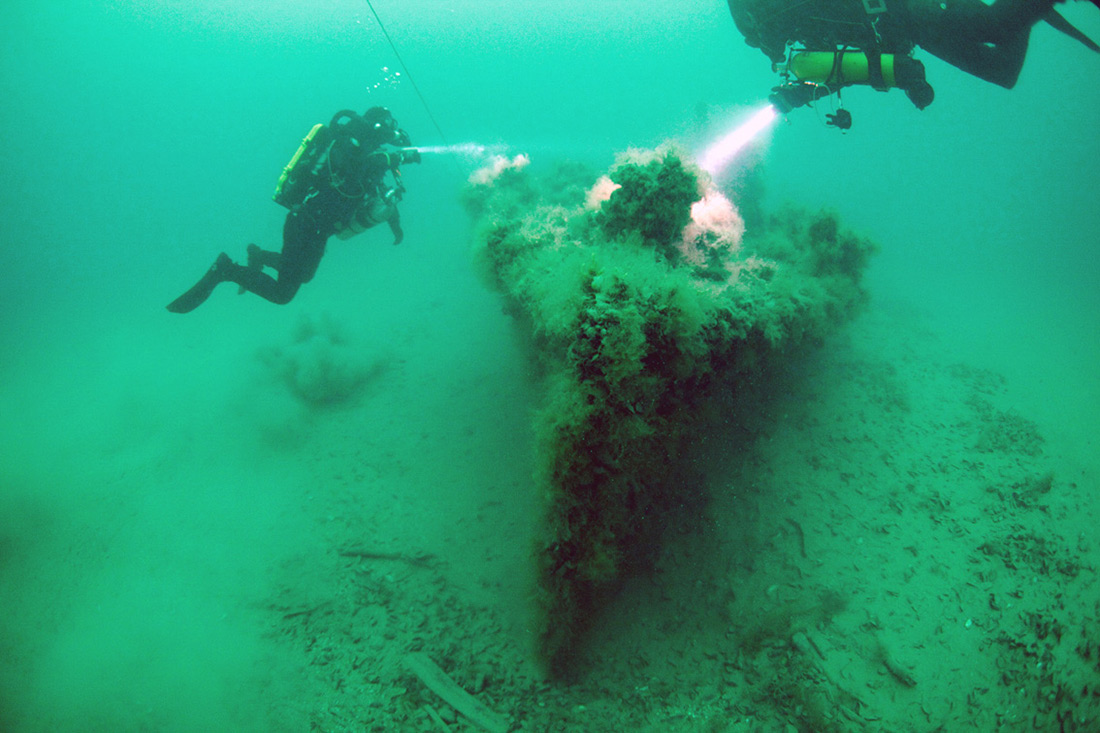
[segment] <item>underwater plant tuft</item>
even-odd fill
[[[690,219],[691,204],[700,199],[697,177],[683,166],[679,155],[669,151],[662,157],[651,157],[646,163],[624,158],[609,173],[610,180],[617,186],[599,212],[598,219],[604,232],[611,238],[640,234],[642,244],[660,252],[675,262],[676,250],[672,246]]]
[[[328,316],[317,318],[302,317],[295,325],[288,344],[260,348],[255,355],[270,377],[282,385],[302,405],[314,411],[353,404],[365,387],[386,368],[383,360],[370,360],[348,340],[339,324]]]

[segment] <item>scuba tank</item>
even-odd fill
[[[340,240],[346,240],[392,218],[396,211],[399,189],[393,187],[380,197],[368,197],[353,211],[347,223],[337,223],[335,234]]]
[[[328,153],[332,143],[325,124],[318,123],[312,127],[282,172],[273,195],[273,201],[289,209],[293,209],[302,204],[314,186],[315,181],[328,159]]]
[[[841,51],[823,52],[800,51],[793,54],[783,70],[801,81],[806,81],[833,87],[839,87],[854,84],[868,84],[879,90],[884,90],[895,86],[894,61],[894,54],[870,54],[860,51]]]

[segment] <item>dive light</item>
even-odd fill
[[[768,100],[777,111],[782,114],[787,114],[795,108],[809,104],[817,99],[819,85],[809,81],[799,81],[795,82],[789,82],[773,88]]]

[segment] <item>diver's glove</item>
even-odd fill
[[[934,101],[934,90],[926,80],[924,67],[921,62],[910,57],[898,55],[894,60],[894,72],[896,86],[904,91],[909,99],[918,109],[923,110]]]
[[[852,124],[852,116],[850,112],[843,108],[838,108],[835,113],[825,115],[827,125],[835,127],[843,131],[851,128]]]

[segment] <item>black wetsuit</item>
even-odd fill
[[[248,267],[237,266],[238,270],[229,279],[272,303],[283,304],[289,303],[301,286],[313,278],[323,257],[328,239],[336,233],[336,222],[346,222],[361,202],[362,198],[349,198],[326,186],[300,208],[287,214],[283,229],[283,243],[281,253],[249,246]],[[273,278],[262,272],[263,267],[277,271],[277,278]]]

